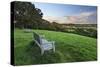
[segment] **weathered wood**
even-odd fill
[[[55,51],[55,44],[54,46],[55,42],[56,41],[47,41],[44,36],[42,36],[34,32],[34,40],[36,44],[40,47],[41,51],[41,55],[45,54],[44,53],[44,51],[48,51],[52,49],[54,53]]]

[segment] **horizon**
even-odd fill
[[[95,6],[91,6],[79,5],[75,5],[63,4],[51,3],[47,3],[33,2],[35,3],[31,3],[35,5],[35,7],[41,9],[41,10],[43,13],[43,19],[44,19],[52,23],[52,22],[56,22],[60,24],[71,24],[69,23],[74,24],[97,24],[97,7]]]

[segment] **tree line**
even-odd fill
[[[42,19],[43,15],[43,13],[41,9],[37,8],[36,8],[34,4],[30,2],[26,2],[14,1],[14,27],[17,28],[24,29],[22,28],[27,29],[25,28],[32,29],[41,29],[45,30],[43,29],[48,30],[59,31],[63,32],[74,33],[87,36],[96,38],[97,36],[97,30],[96,29],[88,28],[90,29],[86,28],[80,28],[78,27],[85,26],[96,27],[96,25],[90,25],[92,24],[88,25],[84,25],[78,24],[79,25],[71,24],[60,24],[56,22],[54,22],[50,23],[50,22],[44,19]]]

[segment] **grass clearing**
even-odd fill
[[[42,56],[41,57],[40,48],[34,43],[33,34],[32,32],[24,32],[23,30],[19,29],[15,29],[14,34],[14,51],[15,61],[15,65],[22,65],[37,64],[41,64],[56,63],[74,62],[85,61],[93,61],[97,59],[97,39],[89,37],[79,35],[75,34],[67,33],[52,31],[42,30],[32,30],[32,31],[45,35],[46,39],[52,41],[52,40],[56,42],[55,44],[56,50],[56,51],[54,54],[52,51],[48,52],[44,52],[46,53]]]

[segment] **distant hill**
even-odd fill
[[[97,27],[97,24],[62,24],[60,25],[70,26],[81,27]]]

